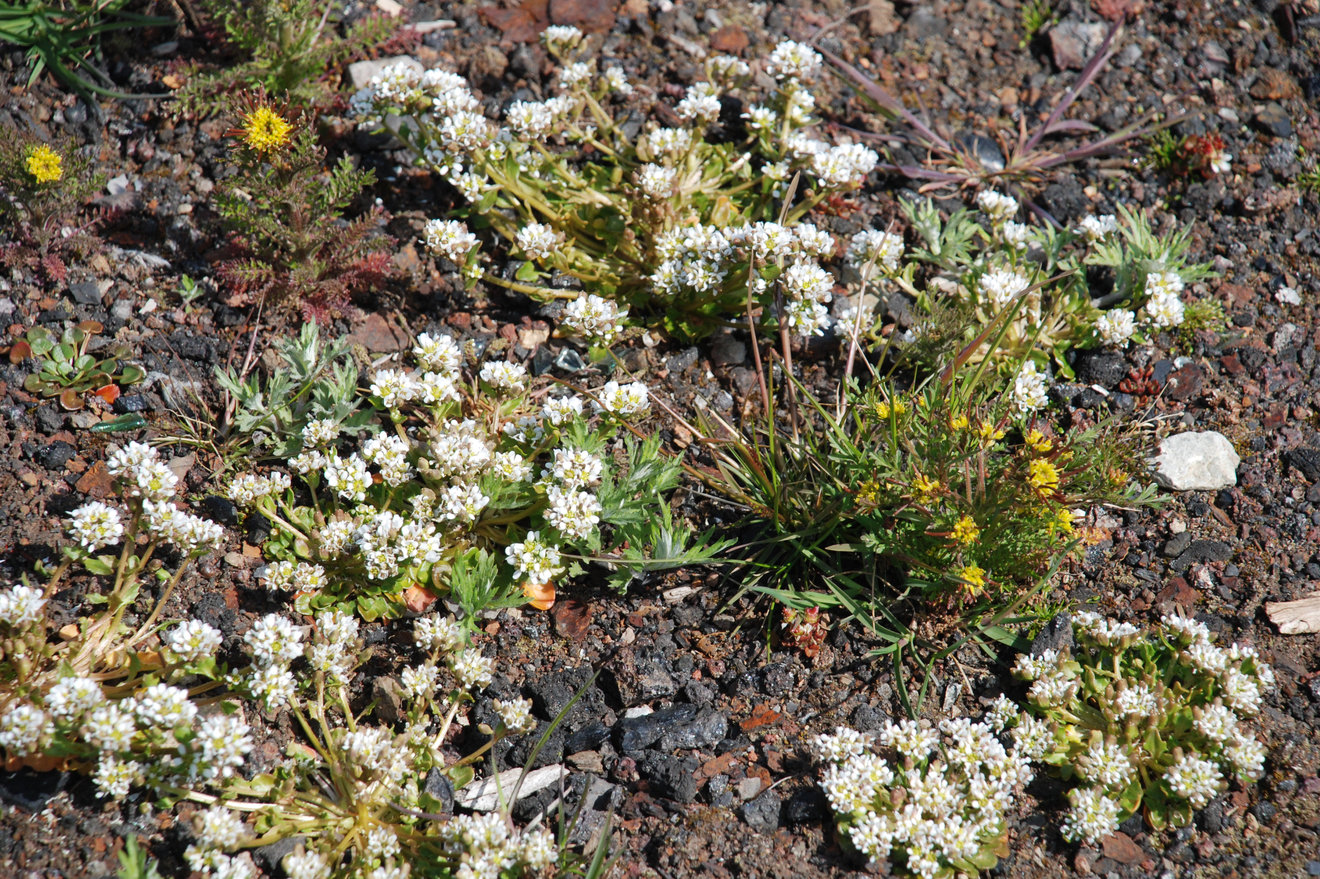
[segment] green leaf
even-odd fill
[[[522,263],[514,275],[517,280],[529,283],[534,282],[538,279],[539,273],[535,264],[529,260]]]
[[[115,569],[115,558],[107,555],[95,556],[83,560],[83,565],[90,573],[100,576],[109,576],[113,574]]]

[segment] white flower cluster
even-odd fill
[[[1013,197],[991,190],[984,190],[977,194],[977,205],[996,225],[1004,223],[1016,215],[1019,208],[1019,202]]]
[[[461,267],[465,265],[472,250],[479,245],[478,239],[462,221],[431,219],[425,224],[423,236],[426,247],[434,254],[450,261]]]
[[[531,261],[542,262],[550,259],[563,245],[565,241],[564,235],[551,225],[532,222],[519,229],[515,236],[515,243]]]
[[[276,472],[263,476],[252,474],[243,474],[236,477],[229,486],[227,495],[238,507],[251,507],[264,498],[274,495],[281,494],[290,488],[291,482],[288,474]]]
[[[620,323],[627,317],[628,309],[621,309],[612,301],[593,294],[584,294],[565,305],[561,326],[567,332],[580,335],[594,345],[608,346],[616,339],[621,329]]]
[[[875,861],[886,859],[896,850],[902,851],[909,871],[927,879],[953,870],[955,865],[992,848],[1003,831],[1007,811],[1012,807],[1018,790],[1033,778],[1029,757],[1016,745],[1005,749],[993,724],[960,718],[941,721],[938,732],[913,721],[886,724],[876,735],[874,743],[887,751],[883,755],[872,750],[864,735],[846,728],[812,739],[812,752],[826,765],[820,784],[837,816],[849,819],[847,832],[856,849]]]
[[[998,311],[1006,307],[1020,294],[1031,286],[1031,280],[1020,273],[1007,269],[994,269],[985,273],[979,280],[978,292],[994,311]]]
[[[1182,324],[1185,310],[1180,295],[1185,285],[1180,275],[1172,271],[1157,271],[1148,273],[1145,283],[1144,292],[1148,298],[1144,308],[1147,319],[1152,326],[1159,328],[1173,328]]]
[[[845,258],[851,263],[858,266],[872,262],[886,272],[897,271],[904,252],[903,238],[899,235],[881,230],[865,230],[852,235]]]
[[[134,442],[112,453],[107,460],[107,469],[119,482],[120,488],[127,497],[137,499],[140,504],[146,531],[152,538],[173,544],[186,555],[211,551],[222,543],[225,531],[217,524],[174,507],[173,498],[179,479],[160,458],[155,449],[147,445]],[[120,541],[125,536],[125,528],[119,511],[102,502],[91,501],[70,512],[70,534],[84,551],[91,553]]]
[[[444,848],[459,861],[454,875],[460,877],[493,877],[541,871],[555,864],[558,857],[558,847],[552,834],[543,828],[520,831],[513,827],[497,812],[477,815],[462,815],[453,817],[439,828]]]
[[[13,629],[23,629],[40,620],[47,601],[40,589],[21,584],[12,586],[0,592],[0,624]]]
[[[1080,221],[1074,231],[1092,243],[1104,240],[1118,231],[1118,220],[1113,214],[1107,215],[1088,215]]]
[[[1015,410],[1022,415],[1028,415],[1046,407],[1048,403],[1047,375],[1041,372],[1033,361],[1028,361],[1022,367],[1014,381],[1012,398]]]

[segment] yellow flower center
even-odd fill
[[[882,400],[875,403],[874,410],[877,418],[881,420],[888,420],[891,416],[900,417],[907,413],[907,405],[901,401],[890,402]]]
[[[978,565],[971,564],[965,566],[958,571],[958,576],[963,582],[963,588],[968,594],[975,595],[985,589],[987,572]]]
[[[868,480],[858,487],[856,495],[857,503],[864,506],[873,506],[877,504],[879,500],[879,483],[874,480]]]
[[[957,521],[952,530],[952,536],[955,541],[964,546],[969,546],[979,538],[980,530],[972,516],[965,515]]]
[[[913,486],[916,491],[919,498],[924,501],[931,499],[937,493],[941,490],[942,486],[938,480],[928,478],[923,474],[918,473],[913,481]]]
[[[62,158],[58,153],[48,146],[43,144],[35,148],[27,157],[25,161],[25,167],[38,184],[42,185],[59,181],[63,177]]]
[[[243,118],[242,139],[254,150],[260,153],[268,153],[289,145],[292,125],[268,106],[261,106]]]
[[[1060,480],[1059,472],[1051,461],[1043,459],[1036,459],[1028,462],[1028,480],[1037,490],[1043,493],[1058,488]]]
[[[1034,450],[1040,453],[1045,453],[1050,451],[1053,447],[1053,442],[1037,429],[1033,429],[1025,436],[1025,442]]]

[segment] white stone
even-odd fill
[[[1153,476],[1160,485],[1173,490],[1216,490],[1236,485],[1236,470],[1240,462],[1240,458],[1227,438],[1215,431],[1181,433],[1167,438],[1160,443],[1158,454],[1152,461]]]
[[[350,80],[355,91],[366,87],[377,73],[390,66],[399,63],[404,63],[421,73],[424,69],[422,63],[412,56],[398,55],[379,59],[359,61],[349,65],[348,70]]]

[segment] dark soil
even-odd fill
[[[1196,291],[1223,304],[1232,323],[1225,332],[1170,339],[1088,367],[1083,377],[1122,398],[1140,380],[1158,433],[1194,428],[1224,432],[1242,456],[1236,488],[1175,494],[1158,512],[1095,511],[1086,556],[1062,575],[1051,600],[1089,604],[1104,613],[1141,624],[1176,606],[1194,613],[1227,641],[1254,643],[1277,670],[1279,684],[1260,720],[1270,757],[1260,785],[1224,794],[1184,830],[1158,834],[1132,820],[1099,851],[1065,845],[1058,836],[1059,788],[1037,783],[1010,828],[1011,850],[996,876],[1320,876],[1320,658],[1315,635],[1282,636],[1265,618],[1263,602],[1301,598],[1320,584],[1320,285],[1317,193],[1302,190],[1299,151],[1320,152],[1320,18],[1313,2],[1057,2],[1057,36],[1105,11],[1133,6],[1116,58],[1070,114],[1112,131],[1153,108],[1186,113],[1179,134],[1218,133],[1233,156],[1231,172],[1208,179],[1148,169],[1138,154],[1067,165],[1042,183],[1036,204],[1063,223],[1122,205],[1159,208],[1165,224],[1192,223],[1195,255],[1221,274]],[[901,714],[891,667],[865,657],[872,647],[856,628],[837,627],[814,659],[766,646],[767,605],[729,600],[729,583],[695,570],[617,596],[583,587],[552,612],[505,612],[485,625],[485,648],[505,670],[482,700],[521,691],[546,721],[601,667],[605,669],[539,757],[594,776],[592,809],[614,807],[625,876],[842,876],[862,868],[839,850],[803,744],[810,735],[846,723],[865,730]],[[141,411],[156,433],[171,429],[174,410],[196,411],[188,387],[214,401],[213,367],[243,358],[256,318],[210,294],[183,308],[176,297],[181,277],[208,278],[221,243],[208,200],[221,172],[224,120],[177,119],[166,101],[84,102],[41,79],[30,90],[21,52],[0,55],[0,75],[9,87],[0,125],[75,139],[114,184],[101,200],[118,210],[101,232],[106,248],[73,266],[66,282],[47,284],[22,267],[0,276],[0,314],[12,340],[32,328],[95,319],[134,350],[149,377],[114,406],[70,414],[21,390],[32,361],[0,369],[0,573],[12,583],[60,545],[63,513],[110,490],[101,462],[110,439],[87,428],[116,412]],[[821,41],[957,132],[1014,134],[1046,115],[1077,74],[1058,68],[1049,30],[1024,46],[1017,3],[980,0],[896,4],[875,0]],[[557,22],[598,21],[603,54],[659,95],[696,79],[701,48],[713,44],[756,59],[783,37],[806,39],[845,16],[847,4],[833,0],[746,3],[679,0],[549,2]],[[452,204],[424,175],[398,169],[403,155],[332,120],[327,137],[377,171],[390,233],[399,239],[399,281],[358,303],[360,314],[335,325],[373,354],[399,349],[393,325],[513,338],[536,309],[497,295],[477,303],[418,250],[417,230]],[[139,835],[169,876],[186,874],[180,853],[190,837],[178,815],[138,803],[104,806],[81,776],[24,772],[0,775],[0,875],[32,877],[112,875],[124,836]],[[409,20],[453,19],[458,27],[430,31],[412,54],[463,73],[492,105],[549,85],[546,54],[490,9],[515,4],[405,3]],[[636,348],[634,362],[661,395],[687,407],[698,397],[735,412],[752,392],[747,350],[736,337],[693,348]],[[209,559],[168,611],[211,621],[235,638],[272,605],[252,581],[260,554],[236,533],[228,551]],[[185,60],[205,57],[206,40],[187,31],[152,31],[110,50],[106,68],[124,88],[160,91]],[[1010,684],[1008,661],[968,651],[934,673],[924,713],[972,713]],[[893,215],[910,181],[872,176],[851,221]],[[824,118],[863,128],[876,122],[836,83],[827,83],[818,103]],[[190,499],[221,491],[206,456],[179,445]],[[1080,418],[1106,401],[1078,386],[1055,391]],[[680,447],[691,438],[659,421],[654,427]],[[1281,285],[1300,291],[1300,306],[1276,301]],[[275,724],[260,750],[277,754],[282,733]],[[684,507],[707,527],[720,509]],[[77,590],[60,598],[70,620],[79,611]],[[279,329],[265,324],[258,344],[271,346]]]

